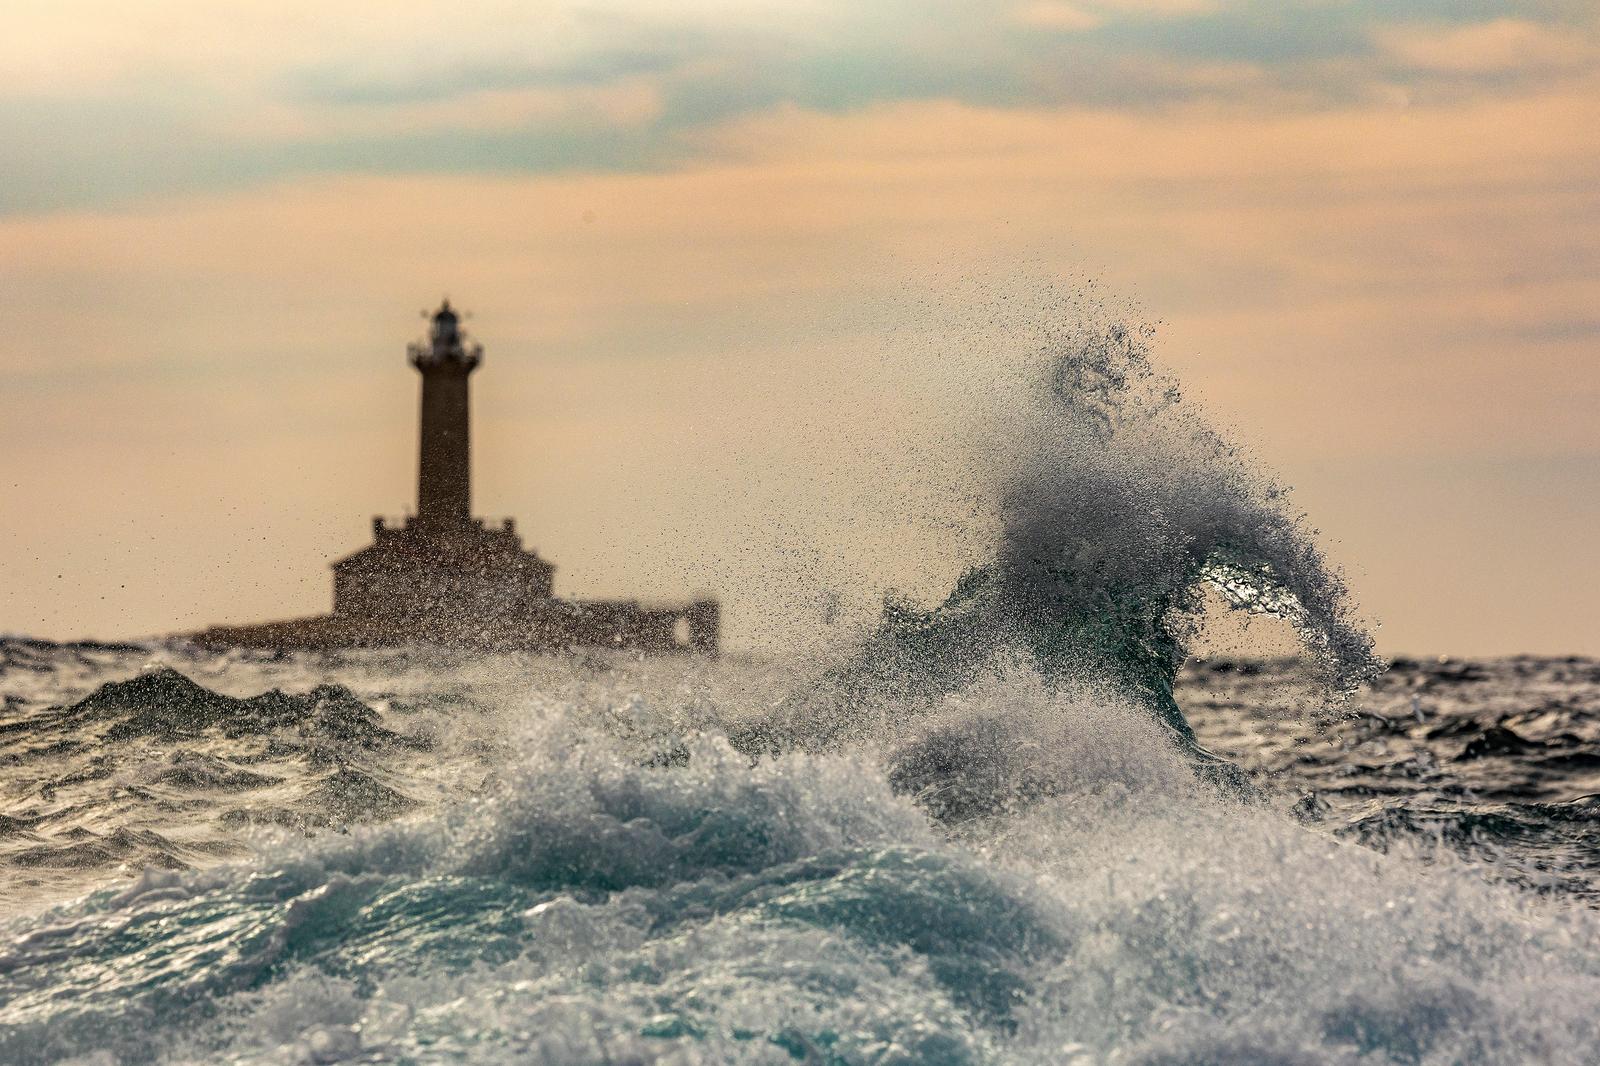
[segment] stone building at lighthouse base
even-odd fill
[[[583,647],[604,647],[659,652],[716,652],[720,639],[720,606],[714,599],[648,607],[636,601],[574,601],[553,595],[554,566],[525,548],[511,520],[492,527],[470,514],[470,440],[468,378],[482,360],[482,346],[466,345],[457,316],[446,301],[434,315],[428,343],[411,347],[411,362],[422,376],[418,513],[395,526],[373,519],[373,543],[334,563],[334,607],[330,615],[242,626],[215,626],[191,636],[196,642],[216,646],[298,649],[429,644],[490,650],[552,650]]]

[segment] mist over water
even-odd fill
[[[1600,665],[1582,662],[1401,663],[1385,676],[1343,583],[1281,491],[1204,423],[1151,365],[1143,332],[1095,324],[1053,335],[972,476],[992,507],[994,537],[939,604],[893,599],[863,636],[830,656],[641,660],[626,656],[459,656],[422,650],[283,655],[207,652],[178,643],[102,646],[4,640],[0,860],[11,917],[0,938],[0,1062],[574,1062],[1289,1064],[1590,1063],[1600,1042],[1600,918],[1593,909]],[[1306,646],[1303,662],[1184,664],[1203,623],[1207,588],[1233,609],[1282,618]],[[1339,706],[1359,691],[1357,709],[1325,726],[1304,708]]]

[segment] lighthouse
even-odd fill
[[[421,376],[416,513],[395,524],[376,516],[372,521],[373,543],[333,563],[334,590],[332,615],[245,626],[216,626],[194,635],[196,641],[211,645],[287,648],[317,648],[427,644],[495,650],[557,650],[575,647],[604,647],[654,652],[717,651],[721,609],[714,599],[647,607],[634,600],[581,601],[558,598],[553,591],[554,566],[526,547],[510,518],[491,525],[472,514],[469,380],[483,362],[483,348],[464,335],[460,315],[446,299],[430,316],[427,337],[407,347],[408,362]]]
[[[432,316],[428,340],[408,347],[409,362],[421,375],[417,509],[417,522],[430,527],[463,526],[471,522],[470,427],[469,378],[482,361],[482,345],[468,344],[461,331],[459,316],[446,298]]]

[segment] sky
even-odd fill
[[[1211,418],[1289,486],[1391,654],[1600,653],[1600,9],[1588,1],[1083,0],[500,3],[10,0],[0,66],[0,329],[10,338],[0,387],[0,632],[111,639],[321,612],[331,597],[327,562],[366,543],[372,514],[401,515],[414,499],[416,384],[403,350],[423,329],[418,313],[448,292],[488,351],[475,385],[476,501],[481,514],[514,515],[569,597],[722,595],[736,644],[778,640],[838,599],[866,607],[889,586],[936,598],[970,550],[947,509],[960,454],[991,390],[1049,325],[1105,307],[1155,330],[1155,356]]]

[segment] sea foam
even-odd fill
[[[975,695],[948,713],[963,721],[1008,709],[1035,726],[1018,734],[1024,762],[1063,755],[1076,769],[1024,807],[967,822],[953,836],[892,787],[879,760],[860,753],[785,756],[753,765],[714,733],[685,737],[682,765],[650,766],[635,749],[585,725],[576,707],[538,715],[518,742],[518,759],[491,793],[412,818],[328,838],[263,840],[258,861],[158,876],[9,924],[0,965],[0,1060],[28,1063],[97,1055],[114,1062],[627,1061],[1466,1063],[1587,1062],[1600,1030],[1590,1005],[1600,989],[1600,922],[1593,913],[1534,899],[1437,856],[1383,855],[1315,833],[1268,809],[1228,802],[1197,783],[1148,716],[1125,704],[1065,700],[1041,684],[1020,679]]]

